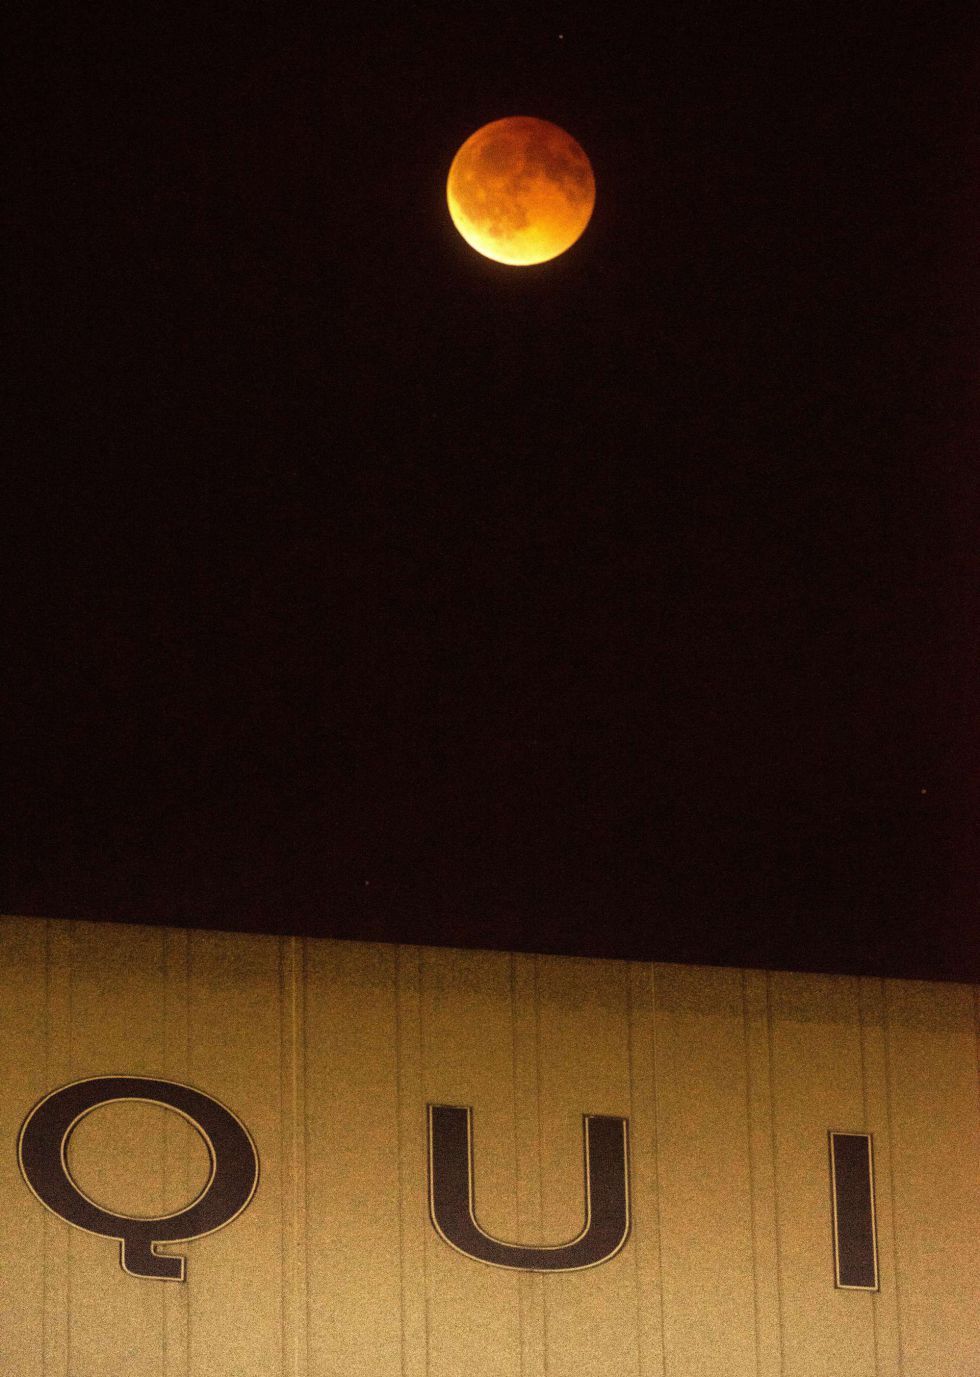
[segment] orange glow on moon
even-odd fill
[[[488,258],[509,265],[529,265],[545,262],[563,253],[581,236],[591,217],[595,199],[595,181],[589,159],[578,143],[564,130],[548,121],[529,117],[511,117],[489,123],[470,136],[459,149],[451,165],[447,183],[447,202],[456,228],[469,245]]]

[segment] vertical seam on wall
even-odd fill
[[[538,1238],[544,1238],[544,1182],[543,1159],[541,1050],[540,1027],[540,997],[538,956],[532,956],[534,978],[535,1080],[537,1135],[539,1219],[538,1224]],[[541,1282],[542,1305],[543,1371],[547,1377],[549,1361],[548,1326],[548,1301],[547,1278],[542,1275]]]
[[[746,1123],[749,1175],[750,1243],[752,1259],[754,1332],[756,1363],[756,1372],[759,1373],[761,1361],[757,1256],[757,1227],[755,1189],[756,1184],[753,1157],[752,1079],[748,1020],[747,971],[741,970],[743,1040],[745,1071]]]
[[[628,964],[624,965],[625,972],[627,1001],[627,1040],[630,1125],[635,1130],[631,1135],[634,1154],[636,1150],[634,1090],[634,1039],[633,1035],[634,1013],[634,1005],[632,987],[632,967]],[[637,1368],[638,1377],[642,1377],[643,1361],[641,1334],[641,1293],[639,1259],[634,1231],[633,1249],[636,1320],[636,1334]],[[631,1192],[631,1197],[635,1197],[635,1172]],[[632,1162],[627,1165],[632,1169]]]
[[[776,1103],[773,1080],[773,1023],[771,1003],[771,973],[766,971],[766,1008],[767,1062],[770,1105],[770,1146],[772,1161],[773,1185],[773,1204],[776,1241],[776,1273],[780,1364],[780,1372],[785,1373],[784,1309],[783,1296],[779,1191],[776,1145]]]
[[[167,946],[170,958],[168,981],[174,988],[170,993],[175,994],[178,1025],[181,1035],[181,1047],[174,1045],[174,1055],[177,1060],[177,1068],[181,1082],[190,1083],[190,1026],[191,1022],[190,1003],[190,933],[185,930],[168,929],[169,940]],[[184,1285],[178,1291],[177,1309],[181,1317],[184,1353],[184,1372],[190,1373],[190,1351],[188,1333],[190,1310],[190,1288]],[[189,1184],[189,1151],[186,1147],[179,1161],[180,1169],[179,1184],[185,1198]],[[177,1288],[165,1287],[166,1294],[172,1294]]]
[[[399,1187],[398,1229],[399,1251],[400,1365],[403,1377],[406,1371],[406,1326],[405,1319],[406,1307],[405,1288],[404,1203],[402,1196],[404,1177],[402,1066],[402,1043],[401,984],[402,946],[397,946],[395,950],[394,973],[396,1119],[397,1168]]]
[[[190,973],[190,932],[182,931],[180,935],[182,1011],[184,1046],[184,1057],[181,1067],[182,1077],[190,1084],[190,1033],[191,1017],[190,1004],[191,996]],[[184,1320],[183,1326],[185,1350],[185,1372],[190,1374],[190,1351],[189,1328],[191,1307],[189,1290],[184,1289],[182,1309]],[[187,1154],[185,1152],[182,1184],[186,1190],[189,1179]]]
[[[186,956],[185,999],[185,1070],[188,1084],[194,1085],[194,1078],[192,1068],[192,1023],[194,931],[187,934],[185,949]],[[190,1375],[193,1349],[192,1338],[193,1310],[188,1292],[186,1303],[187,1320],[185,1329],[186,1341],[186,1371]],[[188,1177],[185,1171],[185,1184]]]
[[[866,1061],[866,1028],[864,1014],[864,986],[862,978],[856,976],[858,999],[859,1035],[863,1125],[863,1131],[867,1134],[871,1133],[868,1095],[868,1081]],[[873,1293],[868,1293],[868,1302],[871,1308],[873,1347],[876,1374],[880,1369],[881,1364],[879,1334],[878,1313]],[[872,1198],[872,1227],[874,1230],[875,1206]],[[877,1238],[873,1244],[877,1256]],[[874,1191],[874,1178],[870,1184]],[[878,1280],[880,1288],[880,1274]]]
[[[418,1007],[419,1079],[423,1102],[425,1098],[425,1054],[423,983],[423,948],[416,947],[416,987]],[[428,1247],[429,1235],[427,1229],[424,1235],[422,1252],[424,1299],[424,1315],[425,1331],[424,1335],[425,1371],[427,1377],[431,1369],[430,1350],[431,1314],[428,1268]],[[428,1184],[426,1180],[426,1194],[428,1189]]]
[[[510,1013],[512,1088],[512,1117],[514,1164],[516,1237],[521,1239],[518,1132],[517,1127],[517,1058],[516,1035],[516,953],[511,953],[509,957]]]
[[[305,1240],[310,1221],[300,1214],[300,1134],[306,1121],[306,1095],[303,1096],[303,1124],[300,1123],[300,964],[298,959],[300,939],[293,936],[289,940],[289,1046],[293,1061],[290,1070],[290,1092],[293,1098],[293,1236],[292,1243],[293,1293],[300,1293],[300,1219],[303,1220],[303,1237]],[[299,1304],[292,1307],[297,1332],[293,1336],[293,1362],[299,1377],[300,1361]],[[303,990],[303,1022],[306,1027],[306,990]],[[303,1271],[303,1287],[310,1285],[310,1277]],[[303,1179],[306,1180],[307,1160],[303,1157]],[[303,1058],[303,1070],[306,1075],[306,1058]]]
[[[282,1049],[285,1036],[286,1013],[283,994],[287,979],[287,952],[290,938],[280,937],[278,941],[279,1027],[279,1083],[280,1105],[279,1120],[280,1156],[282,1161],[284,1182],[290,1179],[287,1169],[285,1124],[287,1107],[283,1102],[283,1076]],[[280,1302],[280,1344],[284,1375],[289,1377],[288,1356],[288,1328],[289,1318],[285,1301],[287,1296],[294,1302],[295,1294],[292,1275],[287,1278],[288,1262],[286,1248],[288,1229],[286,1220],[289,1202],[284,1200],[281,1205],[280,1228],[280,1271],[282,1279]],[[295,1180],[293,1176],[293,1188],[295,1191]]]
[[[665,1303],[665,1276],[663,1262],[662,1214],[661,1209],[662,1194],[661,1188],[658,1071],[656,967],[652,962],[649,967],[651,998],[651,1054],[652,1058],[654,1110],[653,1123],[656,1203],[656,1220],[659,1280],[661,1348],[663,1372],[667,1374]]]
[[[287,1103],[279,1103],[279,1146],[285,1166],[285,1145],[286,1114],[290,1121],[289,1151],[290,1157],[289,1167],[290,1197],[286,1205],[292,1218],[289,1228],[279,1229],[279,1245],[282,1251],[282,1275],[289,1274],[289,1315],[282,1304],[282,1356],[287,1377],[289,1377],[289,1324],[296,1325],[296,1278],[295,1253],[292,1248],[286,1253],[286,1243],[296,1236],[297,1217],[296,1202],[296,1002],[293,996],[293,938],[282,938],[279,942],[279,1095],[282,1095],[282,1047],[284,1028],[281,1024],[288,1023],[289,1071],[289,1083],[286,1087]],[[293,1353],[292,1371],[296,1374],[296,1361]],[[286,993],[290,999],[286,1009]]]
[[[73,1042],[75,943],[75,927],[70,923],[69,929],[68,978],[68,1040],[67,1053],[69,1082],[73,1075]],[[66,1377],[71,1377],[72,1331],[72,1247],[74,1230],[69,1228],[67,1241],[66,1294],[67,1328],[66,1339]]]
[[[45,1085],[51,1085],[51,1059],[50,1046],[51,1028],[50,1005],[51,965],[51,920],[45,922],[44,1017],[45,1061]],[[47,1372],[47,1320],[49,1253],[48,1242],[51,1235],[46,1215],[42,1224],[45,1244],[43,1252],[42,1285],[42,1369]]]
[[[522,1240],[520,1204],[520,1163],[519,1158],[517,1092],[516,981],[516,953],[511,953],[509,959],[512,1092],[512,1121],[513,1131],[516,1238]],[[522,1294],[523,1279],[519,1274],[517,1279],[518,1303],[518,1329],[519,1373],[524,1377],[525,1372],[524,1349],[524,1306]]]
[[[301,939],[301,975],[304,992],[304,1016],[298,1040],[302,1045],[302,1085],[304,1112],[302,1129],[303,1135],[305,1169],[303,1180],[303,1214],[305,1225],[303,1233],[304,1271],[305,1284],[304,1293],[306,1370],[309,1374],[311,1363],[310,1261],[309,1257],[310,1237],[309,1185],[310,1173],[308,1169],[311,1159],[309,1149],[309,1129],[310,1121],[308,1087],[309,1047],[309,1017],[307,1005],[310,986],[309,973],[309,939],[305,937]]]
[[[170,1069],[167,1063],[167,1035],[169,1015],[170,971],[168,929],[164,928],[161,933],[162,951],[162,1040],[161,1063],[164,1077],[169,1077]],[[169,1377],[169,1361],[167,1298],[167,1287],[160,1286],[160,1304],[162,1343],[162,1369],[164,1374]],[[167,1184],[168,1142],[170,1117],[165,1111],[161,1111],[164,1125],[162,1160],[162,1213],[167,1213]]]
[[[890,1021],[887,983],[881,979],[885,1062],[885,1095],[889,1164],[889,1182],[891,1197],[892,1247],[892,1263],[895,1287],[896,1323],[900,1374],[904,1374],[905,1368],[901,1296],[901,1279],[898,1264],[898,1222],[897,1199],[895,1187],[895,1146],[892,1115],[892,1079]]]

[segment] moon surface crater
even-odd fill
[[[588,158],[578,143],[561,128],[547,121],[530,117],[511,117],[489,123],[467,139],[454,158],[447,182],[447,200],[453,221],[465,241],[486,257],[512,266],[545,262],[565,251],[581,236],[591,216],[595,198],[594,176]]]

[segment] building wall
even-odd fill
[[[976,1377],[980,1217],[976,991],[970,986],[534,956],[9,918],[0,922],[0,1365],[4,1377],[123,1377],[135,1372],[184,1377],[714,1377]],[[17,1158],[18,1131],[34,1105],[52,1090],[83,1077],[126,1074],[181,1081],[218,1098],[247,1125],[261,1157],[261,1184],[246,1211],[216,1234],[167,1248],[188,1260],[183,1284],[126,1275],[115,1242],[74,1228],[44,1208],[26,1187]],[[477,1212],[488,1232],[511,1241],[561,1242],[583,1226],[582,1113],[629,1116],[634,1226],[626,1246],[607,1263],[581,1272],[546,1275],[489,1267],[447,1248],[427,1218],[426,1103],[472,1105]],[[93,1111],[71,1137],[70,1169],[82,1190],[118,1213],[156,1215],[183,1208],[207,1180],[205,1145],[180,1116],[151,1104],[118,1103]],[[880,1291],[835,1289],[827,1130],[874,1134]]]

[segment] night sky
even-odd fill
[[[24,20],[7,56],[14,158],[5,184],[12,347],[3,486],[3,732],[6,742],[0,909],[14,913],[867,974],[976,979],[978,770],[977,177],[976,101],[980,39],[973,6],[905,5],[884,22],[873,5],[758,6],[687,1],[655,6],[558,5],[345,7],[95,6]],[[456,148],[481,124],[518,113],[561,124],[590,154],[598,190],[593,222],[567,255],[534,268],[508,268],[473,253],[447,217],[444,180]]]

